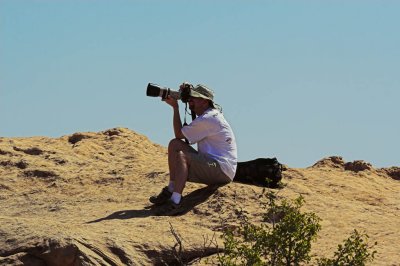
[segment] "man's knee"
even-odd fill
[[[179,139],[175,138],[176,139],[172,139],[169,143],[168,148],[169,151],[175,151],[175,152],[183,150],[187,150],[187,149],[189,145],[185,142]]]
[[[180,162],[184,163],[188,166],[190,166],[191,161],[191,157],[189,153],[190,152],[184,151],[178,151],[177,153],[177,157]]]
[[[168,148],[168,152],[171,159],[176,162],[185,162],[186,165],[189,166],[191,162],[191,157],[190,153],[193,152],[193,148],[190,145],[183,141],[179,139],[172,139],[169,144]]]

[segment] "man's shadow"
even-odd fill
[[[194,191],[190,193],[183,198],[182,204],[179,212],[174,214],[174,216],[179,215],[184,215],[196,206],[204,202],[222,186],[218,185],[212,185]],[[158,214],[161,206],[152,205],[140,210],[128,210],[118,211],[111,214],[106,217],[100,218],[92,221],[86,222],[87,224],[100,222],[106,220],[121,219],[119,220],[137,218],[142,218],[152,216],[170,216],[167,214]]]

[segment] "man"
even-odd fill
[[[163,188],[159,195],[150,197],[150,202],[157,205],[165,205],[165,211],[177,209],[181,203],[183,190],[187,181],[210,185],[217,184],[226,184],[232,181],[234,177],[237,165],[237,151],[235,138],[231,128],[225,119],[219,107],[214,102],[214,92],[202,84],[194,87],[191,84],[190,97],[188,102],[190,110],[196,114],[197,118],[188,125],[182,126],[179,110],[178,101],[170,96],[165,99],[165,102],[173,108],[173,126],[175,138],[170,141],[168,148],[168,160],[170,175],[169,185]],[[187,139],[190,144],[197,143],[198,149],[197,151],[182,139]],[[187,84],[183,83],[181,88]]]

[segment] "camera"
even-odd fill
[[[178,91],[171,90],[170,88],[163,87],[153,83],[148,83],[146,94],[147,96],[154,97],[162,97],[160,98],[165,99],[169,96],[177,100],[181,100],[182,102],[186,103],[189,101],[190,93],[192,86],[192,85],[187,83],[183,83]]]

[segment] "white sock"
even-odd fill
[[[171,192],[172,193],[174,189],[174,181],[169,181],[168,189],[170,193]]]
[[[171,195],[171,199],[175,204],[179,204],[181,200],[182,196],[182,195],[176,192],[173,192],[172,197]]]

